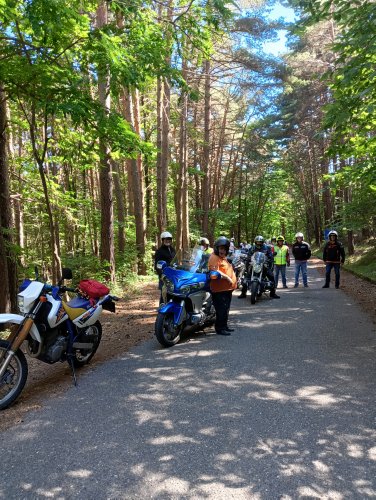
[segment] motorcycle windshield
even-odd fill
[[[194,248],[186,250],[179,250],[176,254],[170,265],[173,269],[179,270],[186,271],[190,273],[206,273],[208,270],[208,262],[210,255],[204,254],[199,246],[195,246]]]
[[[255,252],[253,256],[252,257],[252,263],[261,265],[266,261],[266,257],[264,253],[260,252]]]

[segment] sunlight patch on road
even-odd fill
[[[175,435],[163,437],[154,438],[147,441],[149,444],[156,445],[174,444],[178,444],[191,443],[198,444],[200,443],[196,440],[180,434]]]
[[[319,406],[328,406],[342,402],[347,398],[339,397],[335,397],[332,393],[324,392],[328,390],[324,387],[318,386],[306,386],[296,391],[296,396],[300,399],[306,400],[309,402]]]
[[[76,478],[86,478],[90,477],[93,473],[92,471],[85,469],[78,469],[80,470],[68,471],[66,474],[71,477]]]

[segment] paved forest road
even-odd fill
[[[0,497],[8,499],[36,498],[77,499],[313,499],[359,499],[376,498],[376,334],[371,323],[340,289],[321,290],[322,278],[315,269],[309,268],[310,288],[280,290],[281,300],[264,299],[254,306],[233,296],[232,318],[237,330],[231,337],[221,337],[214,334],[194,335],[172,349],[161,349],[154,339],[135,349],[123,358],[102,365],[90,373],[79,375],[79,388],[72,388],[63,396],[49,400],[42,411],[29,413],[24,422],[1,434],[1,462]]]

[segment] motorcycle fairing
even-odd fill
[[[73,322],[78,328],[82,328],[93,324],[98,320],[100,315],[101,315],[103,309],[101,305],[100,306],[99,303],[91,307],[91,308],[87,310],[83,310],[83,313],[75,318]]]
[[[165,304],[160,307],[158,312],[162,314],[172,313],[174,316],[174,323],[175,325],[179,325],[184,321],[185,317],[185,313],[184,300],[180,303],[174,302],[175,301],[171,301],[166,304]]]
[[[25,319],[25,317],[20,315],[14,314],[0,314],[0,323],[21,324]],[[33,338],[40,343],[41,343],[41,339],[40,334],[35,324],[32,324],[31,328],[30,333]]]
[[[183,286],[204,282],[206,287],[209,281],[207,275],[202,273],[192,273],[188,271],[180,270],[175,269],[170,267],[166,267],[163,272],[166,277],[171,280],[176,290]]]

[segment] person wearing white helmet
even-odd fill
[[[331,271],[334,267],[335,275],[335,288],[338,289],[340,284],[340,267],[345,261],[345,251],[342,243],[338,241],[338,234],[335,230],[331,230],[328,235],[328,241],[324,247],[323,254],[323,259],[326,265],[325,285],[321,288],[329,288],[330,284],[330,279]]]
[[[210,243],[208,239],[205,237],[201,237],[199,241],[199,243],[204,254],[209,254],[210,256],[213,252],[213,248],[210,247]]]
[[[295,259],[295,282],[294,286],[296,289],[299,285],[299,275],[301,270],[303,282],[304,287],[308,287],[307,268],[307,261],[311,256],[311,252],[310,245],[304,241],[304,236],[302,232],[297,232],[295,236],[296,240],[292,246],[292,253]]]
[[[176,253],[174,248],[172,246],[172,234],[167,231],[163,231],[160,236],[161,242],[161,246],[156,250],[154,258],[154,268],[157,273],[159,277],[161,277],[162,271],[156,267],[158,261],[165,261],[169,265],[171,261],[174,257]],[[159,279],[159,289],[162,290],[163,282]]]

